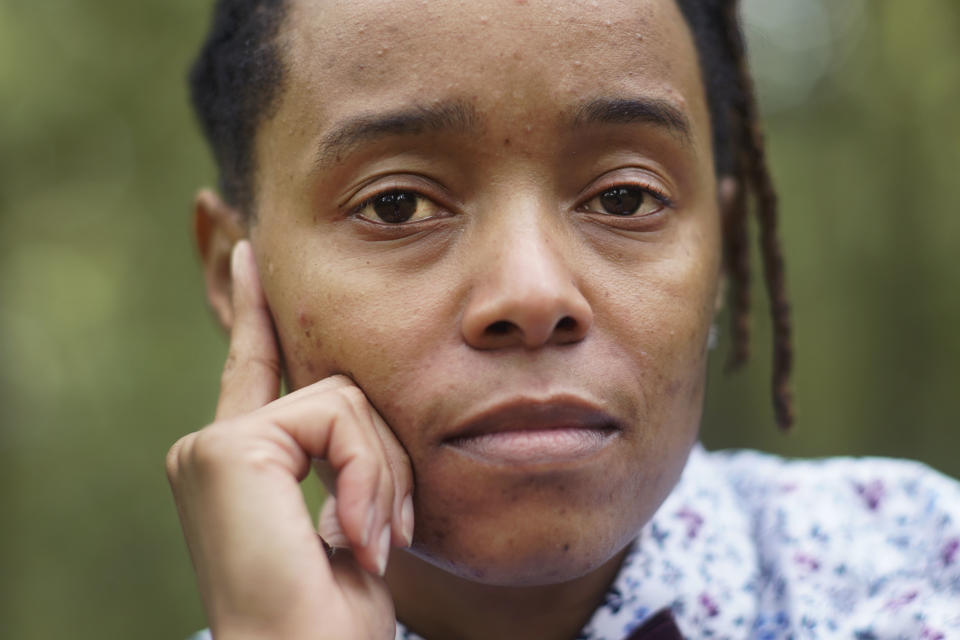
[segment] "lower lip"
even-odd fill
[[[516,465],[545,464],[572,461],[588,457],[603,449],[613,437],[614,431],[605,430],[570,428],[512,431],[486,434],[454,440],[449,445],[473,457],[493,464]]]

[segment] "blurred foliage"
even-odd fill
[[[213,183],[214,171],[187,107],[184,72],[205,30],[209,3],[181,0],[160,2],[4,0],[0,5],[0,488],[0,638],[179,638],[204,622],[163,469],[163,455],[177,436],[207,422],[213,406],[225,344],[207,313],[189,232],[190,201],[196,186]],[[960,224],[955,173],[960,166],[960,6],[953,0],[864,3],[855,26],[800,102],[778,99],[777,76],[760,77],[772,163],[780,188],[796,332],[798,425],[789,436],[776,433],[768,400],[769,332],[762,289],[756,285],[756,354],[743,374],[722,375],[724,344],[715,358],[703,434],[709,446],[751,446],[793,455],[878,454],[919,458],[952,475],[960,475],[957,393],[960,388]]]

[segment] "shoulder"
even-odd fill
[[[704,454],[709,465],[735,495],[738,508],[750,522],[750,533],[758,558],[758,586],[764,611],[803,610],[809,624],[846,629],[863,637],[937,637],[940,628],[960,632],[960,483],[918,462],[878,458],[836,458],[813,460],[788,460],[747,450]],[[886,632],[872,636],[878,624]],[[764,621],[761,614],[759,624],[776,624],[776,620]]]
[[[752,451],[721,451],[705,454],[714,473],[720,475],[736,496],[738,504],[748,513],[754,525],[821,525],[823,529],[837,531],[867,528],[888,538],[897,532],[908,530],[915,536],[922,533],[933,537],[957,532],[960,521],[960,483],[918,462],[871,457],[857,458],[844,457],[804,460],[792,460]]]

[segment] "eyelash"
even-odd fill
[[[625,183],[613,183],[606,185],[601,189],[596,190],[588,197],[582,200],[578,208],[584,207],[586,203],[600,196],[605,192],[620,187],[636,188],[652,198],[664,208],[674,208],[674,201],[665,192],[649,184]],[[435,199],[414,188],[402,187],[389,187],[372,194],[351,209],[350,215],[358,216],[361,211],[374,204],[376,199],[390,193],[397,192],[412,193],[418,198],[428,200],[438,208],[442,208]],[[380,223],[374,220],[364,219],[375,224],[381,224],[395,227],[435,219],[432,217],[412,222],[398,223]],[[634,217],[643,217],[653,215],[653,212],[642,216],[625,216],[625,218]],[[600,215],[613,215],[601,213]],[[592,214],[597,212],[587,211]]]
[[[673,200],[668,195],[662,191],[649,186],[641,186],[640,188],[646,193],[648,194],[666,208],[673,208],[674,204]]]
[[[669,208],[674,206],[673,200],[663,191],[653,186],[646,184],[614,184],[598,192],[597,196],[610,189],[622,186],[634,187],[639,189],[645,194],[650,196],[659,203],[665,207]]]

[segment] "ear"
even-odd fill
[[[247,234],[244,216],[239,210],[229,205],[214,190],[204,189],[197,194],[194,201],[193,231],[203,270],[207,299],[221,326],[229,332],[233,324],[233,310],[231,300],[232,282],[230,263],[233,246]]]
[[[740,183],[734,176],[724,175],[719,178],[717,186],[718,207],[720,214],[722,228],[725,232],[740,192]],[[715,312],[719,313],[723,308],[726,300],[726,294],[728,279],[728,275],[725,268],[721,270],[715,305]]]

